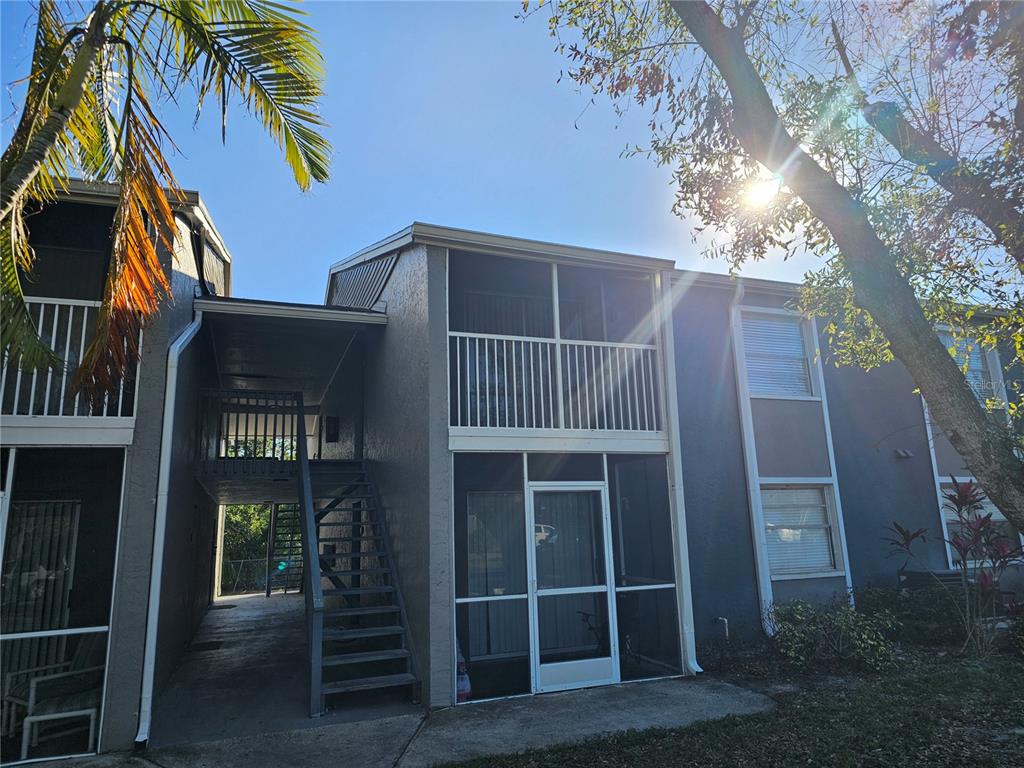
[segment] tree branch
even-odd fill
[[[732,128],[741,146],[752,158],[781,175],[787,186],[797,194],[831,233],[851,277],[856,305],[870,314],[889,341],[893,354],[904,364],[927,401],[932,414],[1000,510],[1015,526],[1024,526],[1024,463],[1014,454],[1015,444],[1009,431],[996,424],[978,402],[957,363],[942,344],[923,311],[907,279],[897,269],[893,255],[872,226],[863,208],[849,192],[800,147],[784,124],[762,80],[746,52],[741,34],[726,26],[707,2],[672,2],[673,9],[719,71],[730,92],[733,115]]]
[[[866,121],[892,145],[904,160],[924,169],[931,178],[951,195],[954,206],[969,212],[981,221],[993,234],[997,243],[1006,250],[1024,272],[1024,215],[997,189],[993,179],[986,174],[971,170],[943,148],[933,137],[918,130],[904,117],[894,102],[869,102],[859,83],[834,19],[832,29],[837,51],[853,96]]]

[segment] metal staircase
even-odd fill
[[[415,701],[419,695],[418,679],[415,673],[403,605],[384,517],[377,492],[362,462],[310,462],[321,582],[324,601],[320,676],[323,710],[329,702],[340,704],[343,694],[386,688],[408,687]]]
[[[301,591],[303,575],[302,524],[299,504],[273,504],[271,513],[268,541],[266,595],[270,596],[272,591],[282,591],[286,593]]]

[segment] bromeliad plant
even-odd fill
[[[134,347],[140,326],[156,312],[169,287],[156,248],[172,249],[176,228],[172,206],[183,198],[162,149],[172,141],[157,116],[156,104],[177,100],[189,89],[194,91],[197,120],[203,103],[212,98],[220,117],[223,136],[230,104],[237,99],[282,148],[300,189],[327,180],[331,147],[318,131],[323,124],[317,109],[324,75],[322,58],[312,29],[299,20],[299,12],[289,2],[266,0],[102,0],[86,5],[85,14],[70,22],[54,0],[38,0],[38,22],[22,117],[2,157],[2,217],[0,223],[0,299],[2,353],[22,369],[59,368],[65,364],[40,336],[23,298],[21,279],[31,271],[34,259],[25,222],[26,209],[52,199],[72,174],[120,185],[113,227],[110,265],[98,327],[76,375],[76,383],[92,391],[106,391],[121,378],[130,359],[139,353]]]
[[[954,606],[961,620],[964,636],[963,650],[971,650],[979,656],[989,653],[996,641],[1000,624],[1005,612],[1000,584],[1004,574],[1009,567],[1022,561],[1024,554],[1015,533],[1007,530],[994,520],[992,514],[985,511],[985,493],[972,481],[959,482],[952,477],[950,489],[943,494],[945,501],[942,508],[953,513],[954,519],[949,522],[949,538],[945,540],[953,552],[953,560],[960,577],[957,588],[950,587],[929,569]],[[919,561],[913,551],[915,544],[926,541],[926,529],[911,530],[894,521],[888,529],[892,535],[887,538],[892,554],[905,557],[904,568],[910,560]]]

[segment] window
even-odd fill
[[[1013,526],[990,500],[986,497],[982,503],[981,515],[991,514],[993,522],[998,530],[1012,542],[1024,543],[1021,533]],[[950,509],[948,504],[943,500],[942,512],[946,525],[947,539],[952,539],[957,532],[961,524],[954,510]],[[959,562],[958,552],[950,546],[950,554],[954,563]],[[942,485],[943,494],[952,490],[952,486],[947,483]]]
[[[988,355],[979,343],[970,339],[956,339],[949,331],[939,331],[939,338],[954,357],[961,367],[967,364],[965,375],[970,386],[980,400],[984,401],[993,396],[994,392],[991,373],[988,364]]]
[[[751,395],[812,396],[813,392],[802,318],[777,315],[743,313],[742,318],[742,335],[748,386]]]
[[[825,487],[803,487],[799,488],[762,488],[761,494],[770,571],[773,576],[830,571],[837,569],[833,536],[832,515],[828,496]]]

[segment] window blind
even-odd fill
[[[801,318],[778,316],[744,314],[742,321],[743,340],[749,392],[754,395],[765,394],[806,396],[813,394]]]
[[[824,488],[762,488],[762,505],[766,530],[767,552],[772,575],[830,570],[835,567],[830,518]]]
[[[987,362],[987,357],[981,345],[968,339],[955,339],[949,332],[940,332],[939,337],[947,349],[955,351],[954,357],[960,367],[967,363],[966,379],[978,398],[985,401],[994,394]]]

